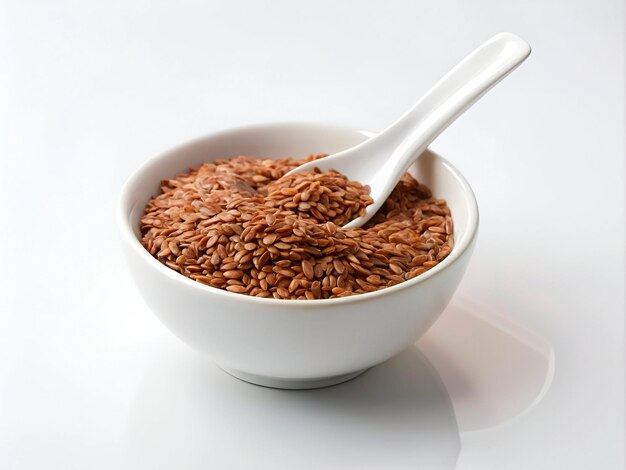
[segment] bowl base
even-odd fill
[[[351,373],[328,377],[305,379],[288,379],[271,377],[252,374],[233,369],[219,366],[226,372],[232,376],[243,381],[257,385],[272,388],[294,390],[299,390],[314,389],[336,385],[352,379],[358,376],[368,369],[363,369]]]

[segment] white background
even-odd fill
[[[198,468],[342,468],[577,469],[621,470],[624,463],[624,6],[622,1],[438,1],[193,2],[111,1],[10,2],[0,1],[0,432],[0,469]],[[533,45],[531,58],[452,126],[432,146],[465,173],[477,195],[482,216],[478,248],[453,303],[417,348],[345,385],[316,392],[284,392],[260,388],[234,380],[171,336],[138,297],[117,247],[114,204],[123,181],[144,160],[185,140],[216,130],[248,123],[293,120],[331,121],[379,131],[395,119],[468,51],[503,29],[517,33]]]

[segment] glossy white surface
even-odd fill
[[[415,105],[394,123],[367,141],[329,156],[324,160],[305,163],[287,174],[319,168],[323,171],[335,170],[370,187],[373,200],[363,215],[349,222],[345,227],[361,227],[375,215],[396,186],[400,179],[433,140],[488,91],[521,64],[531,52],[530,45],[513,33],[504,32],[497,34],[479,46],[447,73],[421,97]]]
[[[451,254],[438,265],[416,278],[380,291],[345,298],[295,302],[240,295],[206,286],[184,277],[155,260],[140,243],[139,225],[145,204],[159,189],[159,182],[212,159],[244,155],[263,158],[279,158],[288,154],[300,158],[312,153],[335,153],[367,139],[367,133],[336,125],[294,123],[290,124],[262,124],[217,132],[182,145],[150,160],[135,171],[121,190],[118,207],[118,222],[129,267],[139,291],[159,319],[178,337],[192,347],[205,353],[231,374],[256,384],[291,389],[316,388],[343,382],[399,353],[424,334],[446,307],[463,276],[475,245],[478,225],[478,210],[473,192],[465,179],[451,164],[432,152],[422,155],[409,170],[417,178],[447,202],[453,215],[455,243]]]
[[[624,146],[623,1],[415,2],[291,2],[88,2],[60,1],[47,3],[4,2],[0,9],[0,163],[0,438],[0,469],[129,469],[180,468],[271,469],[313,468],[331,460],[339,468],[414,468],[474,470],[623,470]],[[533,45],[533,54],[525,64],[442,134],[433,149],[452,160],[473,185],[481,208],[481,232],[472,261],[451,305],[418,345],[420,354],[408,353],[340,387],[301,394],[262,389],[231,378],[175,339],[144,305],[123,263],[114,219],[116,196],[127,175],[150,156],[195,136],[245,123],[294,120],[333,121],[380,130],[475,45],[502,29],[515,31]],[[555,360],[550,381],[550,350]],[[78,255],[68,258],[68,244]],[[456,416],[452,422],[447,396]]]

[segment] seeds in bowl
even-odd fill
[[[266,298],[314,300],[341,297],[375,291],[398,284],[426,272],[447,257],[453,248],[453,225],[449,208],[444,200],[433,198],[430,190],[406,173],[378,212],[361,228],[342,228],[350,221],[362,215],[372,200],[367,187],[335,171],[323,172],[319,170],[284,176],[290,170],[325,155],[314,155],[304,159],[258,159],[242,156],[206,163],[172,179],[162,181],[160,194],[149,201],[141,221],[142,244],[157,259],[170,268],[200,283],[232,292]]]

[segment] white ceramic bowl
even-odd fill
[[[343,382],[403,351],[430,327],[449,302],[466,269],[475,241],[478,223],[478,211],[474,194],[464,177],[449,163],[435,153],[426,152],[410,170],[417,179],[431,188],[435,197],[447,199],[455,226],[455,245],[450,255],[436,267],[413,279],[379,291],[342,298],[319,300],[281,300],[252,297],[210,287],[194,281],[166,267],[150,255],[140,243],[139,221],[147,201],[158,193],[160,181],[216,158],[243,155],[273,158],[289,156],[303,157],[312,153],[334,153],[367,139],[371,133],[334,125],[298,123],[249,126],[215,133],[183,145],[149,161],[136,171],[123,188],[119,201],[119,222],[122,232],[124,249],[132,275],[144,299],[158,317],[173,333],[190,346],[206,353],[221,367],[234,376],[257,384],[281,388],[313,388]]]

